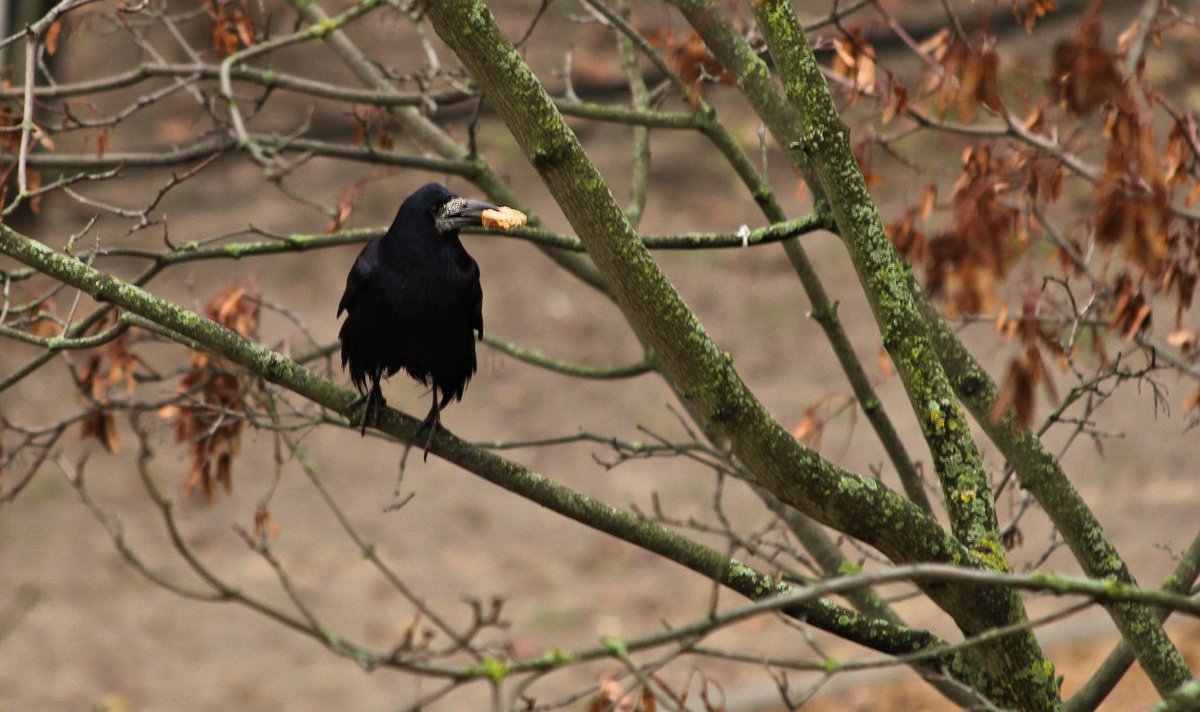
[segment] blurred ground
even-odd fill
[[[434,686],[391,671],[364,672],[314,642],[241,607],[186,601],[140,578],[120,559],[107,535],[54,466],[48,465],[15,505],[0,510],[0,710],[396,710]],[[326,428],[305,438],[319,472],[352,522],[423,598],[457,625],[469,620],[468,598],[503,598],[513,653],[522,656],[593,645],[600,635],[629,636],[706,615],[713,591],[699,577],[614,539],[588,531],[436,460],[411,462],[399,490],[416,497],[399,511],[384,512],[396,487],[397,447]],[[783,423],[793,427],[818,398],[845,395],[840,374],[780,248],[700,254],[659,253],[659,260],[749,384]],[[1149,393],[1130,388],[1103,408],[1104,453],[1078,443],[1066,458],[1068,470],[1142,583],[1158,583],[1195,532],[1198,499],[1194,434],[1156,408]],[[579,382],[536,370],[485,349],[465,401],[446,412],[446,427],[475,440],[513,440],[588,431],[644,439],[635,426],[680,438],[667,386],[651,375],[617,383]],[[499,238],[466,237],[483,271],[486,326],[491,333],[556,357],[600,366],[641,358],[618,312],[527,245]],[[363,561],[295,463],[285,463],[269,508],[282,529],[275,551],[318,618],[338,635],[386,650],[411,623],[412,609]],[[182,267],[153,282],[151,290],[197,309],[229,283],[249,284],[302,320],[321,344],[336,338],[335,306],[357,247],[308,254]],[[762,224],[743,190],[698,136],[660,133],[654,135],[652,188],[643,232],[721,231]],[[269,434],[249,432],[235,467],[233,496],[178,502],[178,515],[195,552],[231,584],[286,607],[270,567],[247,550],[232,528],[248,526],[275,473]],[[592,460],[604,448],[576,445],[508,453],[538,472],[618,506],[651,511],[653,494],[671,517],[711,522],[712,476],[676,461],[633,462],[607,472]],[[223,159],[163,202],[177,244],[252,224],[274,231],[320,231],[325,219],[288,201],[243,160]],[[199,582],[174,552],[133,468],[133,437],[124,425],[119,456],[74,443],[63,452],[69,463],[89,449],[88,488],[150,569],[195,588]],[[942,710],[936,696],[906,672],[837,677],[812,701],[812,710]],[[876,376],[877,335],[841,248],[827,235],[805,239],[862,357]],[[1043,635],[1069,691],[1082,682],[1117,639],[1103,613],[1089,612],[1048,628]],[[730,710],[771,710],[777,703],[776,685],[762,668],[702,660],[674,665],[663,678],[681,688],[694,668],[721,690]],[[56,361],[36,378],[0,396],[0,412],[17,422],[40,423],[76,403],[64,366]],[[502,128],[490,123],[481,131],[481,150],[552,229],[568,228]],[[554,8],[530,46],[529,60],[551,82],[566,42],[577,43],[578,63],[607,43],[573,26],[566,10]],[[823,455],[861,472],[882,465],[883,456],[864,426],[844,417],[831,425],[822,443]],[[813,657],[801,632],[758,619],[714,639],[762,654]],[[376,225],[388,222],[400,198],[431,176],[396,171],[369,183],[352,225]],[[618,197],[627,196],[627,129],[588,128],[583,136]],[[363,169],[325,160],[300,171],[291,187],[326,202]],[[57,245],[95,213],[67,200],[49,199],[31,234]],[[176,492],[187,472],[186,455],[158,422],[156,473],[165,491]],[[125,180],[100,186],[91,196],[141,205],[164,178],[131,171]],[[748,530],[762,529],[770,519],[748,492],[729,484],[722,503],[729,519]],[[554,699],[618,670],[600,663],[545,680],[542,699]],[[755,125],[728,89],[709,94],[740,139],[754,146]],[[1149,705],[1154,692],[1135,669],[1105,708],[1124,711]],[[1043,515],[1026,518],[1024,546],[1013,553],[1017,567],[1042,555],[1050,534]],[[885,208],[918,200],[922,183],[896,171],[878,189]],[[895,379],[881,382],[881,394],[908,442],[920,441]],[[292,324],[275,316],[264,325],[264,342],[300,353],[308,346]],[[965,334],[999,374],[1009,349],[979,325]],[[426,399],[417,387],[397,377],[386,393],[392,406],[423,414]],[[771,178],[795,215],[805,207],[790,196],[796,179],[780,155],[770,154]],[[947,620],[917,602],[899,604],[911,623],[953,636]],[[107,218],[96,229],[106,244],[157,244],[158,235],[124,236],[124,224]],[[440,710],[482,709],[487,693],[479,684],[431,707]],[[6,376],[37,352],[5,341],[0,370]],[[509,34],[520,34],[532,9],[515,2],[501,15]],[[1196,669],[1200,625],[1172,626]],[[188,134],[185,117],[154,116],[158,135]],[[388,24],[354,28],[360,39],[387,47]],[[147,348],[146,358],[158,365],[178,362],[178,346]],[[823,639],[821,651],[838,657],[865,653]],[[1047,566],[1076,573],[1069,556],[1058,550]],[[816,682],[816,676],[792,675],[793,692]],[[129,275],[137,264],[111,261],[104,266]],[[1032,599],[1031,611],[1047,612],[1056,601]],[[987,448],[988,466],[1000,473],[1003,460]],[[343,76],[324,59],[316,73]],[[1005,519],[1017,501],[1010,496],[1000,503]]]

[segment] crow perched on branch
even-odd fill
[[[459,227],[482,224],[481,211],[497,207],[489,203],[461,198],[440,184],[430,183],[417,190],[404,201],[386,235],[369,242],[359,255],[350,273],[337,313],[348,313],[339,333],[343,365],[361,396],[349,409],[363,405],[360,429],[364,436],[369,417],[377,420],[379,409],[385,405],[379,382],[402,369],[432,391],[432,407],[413,437],[428,427],[429,435],[425,445],[426,459],[435,429],[440,425],[440,412],[452,399],[460,400],[477,365],[474,341],[483,335],[481,284],[478,265],[460,244]]]

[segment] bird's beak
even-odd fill
[[[442,232],[468,226],[478,226],[482,224],[482,212],[489,209],[494,210],[498,207],[485,201],[457,198],[448,202],[444,207],[441,214],[437,220],[437,228]]]

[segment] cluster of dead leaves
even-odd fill
[[[1169,198],[1160,168],[1152,133],[1136,114],[1117,110],[1110,118],[1106,132],[1110,140],[1103,175],[1096,188],[1099,207],[1096,224],[1096,241],[1102,245],[1121,247],[1127,257],[1140,267],[1145,275],[1153,278],[1159,275],[1168,252]]]
[[[119,453],[119,437],[109,397],[110,388],[123,387],[127,394],[131,394],[135,387],[134,367],[138,360],[130,346],[131,329],[126,331],[92,352],[78,373],[77,386],[82,396],[94,405],[81,422],[81,434],[83,438],[93,438],[99,441],[109,453]],[[101,331],[115,323],[115,316],[101,321],[97,328]]]
[[[942,29],[917,45],[917,49],[926,60],[926,69],[916,88],[916,97],[930,100],[936,113],[943,118],[953,109],[957,118],[967,124],[974,123],[979,107],[983,106],[995,113],[1002,113],[1004,108],[1000,93],[1000,58],[994,47],[994,40],[986,37],[978,48],[966,43],[948,29]],[[909,90],[899,79],[889,73],[890,86],[882,112],[881,123],[886,126],[897,117],[905,114],[910,106]],[[836,53],[832,69],[854,81],[854,92],[864,91],[862,59],[856,59],[855,63],[848,64],[844,56],[845,41],[833,40]],[[855,34],[858,57],[874,58],[873,49]],[[851,68],[856,72],[853,76],[848,72]]]
[[[1177,319],[1192,304],[1199,268],[1200,225],[1174,217],[1171,202],[1178,199],[1188,208],[1200,201],[1197,123],[1193,113],[1175,110],[1165,146],[1158,141],[1148,114],[1161,98],[1138,85],[1140,74],[1126,78],[1120,64],[1136,26],[1125,31],[1113,50],[1103,45],[1102,3],[1092,2],[1072,36],[1055,46],[1048,82],[1052,102],[1061,106],[1072,120],[1082,121],[1097,115],[1103,122],[1104,164],[1095,181],[1094,241],[1109,254],[1119,253],[1131,267],[1134,284],[1114,283],[1114,322],[1128,337],[1148,324],[1141,282],[1149,283],[1156,293],[1175,292]],[[894,243],[913,263],[926,269],[929,290],[944,299],[950,313],[982,313],[996,307],[996,288],[1041,225],[1033,216],[1059,200],[1063,194],[1064,158],[1018,143],[1009,145],[1003,160],[991,156],[1000,146],[975,145],[964,157],[962,173],[951,195],[953,221],[941,234],[927,239],[916,218],[928,218],[928,206],[906,212],[889,227]],[[944,116],[952,107],[960,120],[970,121],[980,106],[1003,112],[997,82],[998,62],[986,39],[976,51],[948,31],[941,31],[920,45],[931,63],[915,100],[899,81],[893,81],[883,109],[884,124],[907,111],[914,100],[928,101]],[[1087,252],[1074,236],[1062,236],[1055,252],[1064,267],[1078,270],[1077,258]],[[1025,132],[1049,136],[1045,106],[1036,106],[1023,122]],[[1027,2],[1023,14],[1014,2],[1014,11],[1026,24],[1054,9],[1054,2]]]
[[[1048,333],[1038,314],[1038,299],[1032,295],[1023,301],[1019,318],[1009,319],[1007,304],[998,313],[996,329],[1010,339],[1019,339],[1023,347],[1021,355],[1011,360],[1008,370],[1002,382],[989,414],[993,422],[998,422],[1011,411],[1017,423],[1026,429],[1032,425],[1035,412],[1036,391],[1041,385],[1050,401],[1057,401],[1057,394],[1051,373],[1043,356],[1043,348],[1058,356],[1063,355],[1054,334]]]
[[[212,23],[212,44],[215,54],[220,57],[228,57],[243,48],[252,47],[255,43],[255,25],[248,11],[248,0],[205,0],[203,6]]]
[[[844,37],[832,39],[834,55],[831,65],[832,71],[848,80],[854,94],[873,92],[876,84],[876,66],[874,49],[857,30],[849,29]]]
[[[1112,103],[1127,111],[1133,109],[1133,101],[1122,78],[1116,56],[1102,46],[1101,4],[1093,2],[1085,12],[1074,36],[1058,43],[1055,47],[1049,84],[1056,97],[1075,116],[1082,116],[1107,103]]]
[[[1137,25],[1122,33],[1113,49],[1104,44],[1101,2],[1091,3],[1072,36],[1055,46],[1049,69],[1049,102],[1035,107],[1021,125],[1028,133],[1050,137],[1064,129],[1048,129],[1047,113],[1057,104],[1070,122],[1096,121],[1102,124],[1104,161],[1093,185],[1092,238],[1105,257],[1091,278],[1105,280],[1108,323],[1119,336],[1132,340],[1151,326],[1155,296],[1170,293],[1175,297],[1175,330],[1167,339],[1186,354],[1195,349],[1195,332],[1184,328],[1184,313],[1191,307],[1200,273],[1200,224],[1176,217],[1171,206],[1176,200],[1189,208],[1200,201],[1200,138],[1194,113],[1173,108],[1142,83],[1141,73],[1123,71],[1122,63]],[[998,329],[1022,343],[1021,354],[1012,360],[991,416],[998,418],[1011,411],[1022,425],[1031,423],[1037,389],[1054,390],[1044,354],[1059,348],[1051,335],[1031,325],[1038,323],[1036,304],[1026,304],[1019,319],[1010,319],[998,304],[1005,279],[1030,246],[1030,237],[1045,230],[1038,217],[1063,198],[1064,157],[1019,143],[977,143],[964,152],[961,173],[949,196],[950,218],[943,230],[929,236],[922,227],[936,201],[936,185],[928,185],[919,207],[910,208],[888,226],[889,235],[900,253],[925,272],[927,290],[942,301],[949,314],[998,313]],[[881,113],[885,124],[908,112],[915,102],[926,102],[943,117],[952,110],[959,120],[970,123],[980,107],[1003,114],[998,82],[999,62],[987,39],[975,50],[946,30],[920,44],[930,64],[915,95],[894,78]],[[1067,275],[1080,276],[1089,237],[1060,234],[1053,254]],[[1026,26],[1055,8],[1054,3],[1031,0],[1013,11]],[[1162,103],[1172,118],[1165,144],[1158,137],[1150,115]],[[1184,405],[1200,409],[1200,394]],[[1094,346],[1103,362],[1102,339]],[[1155,32],[1148,33],[1149,42],[1159,42]]]
[[[1005,196],[1015,191],[1015,185],[1005,177],[1020,167],[995,157],[987,144],[968,148],[963,153],[963,171],[949,198],[952,208],[952,223],[945,229],[929,237],[918,225],[918,219],[928,218],[934,208],[937,194],[936,185],[930,182],[925,189],[920,209],[910,209],[886,227],[889,237],[900,253],[911,263],[924,268],[926,288],[930,295],[941,300],[950,315],[989,313],[997,307],[999,288],[1018,256],[1025,237],[1020,212]]]
[[[1173,192],[1185,186],[1191,178],[1188,170],[1196,160],[1195,151],[1187,144],[1186,136],[1195,136],[1195,123],[1190,114],[1175,122],[1164,153],[1158,146],[1149,120],[1144,116],[1145,110],[1135,99],[1132,81],[1123,78],[1119,57],[1136,25],[1121,35],[1116,52],[1102,46],[1102,3],[1093,2],[1084,14],[1074,36],[1056,45],[1049,82],[1054,98],[1076,119],[1100,111],[1104,118],[1104,137],[1108,140],[1103,170],[1094,190],[1098,206],[1094,231],[1097,242],[1110,249],[1117,247],[1140,269],[1141,276],[1154,281],[1163,277],[1171,250],[1171,223],[1170,200]],[[1182,272],[1177,269],[1160,287],[1166,289]],[[1194,181],[1190,201],[1200,198],[1200,189]],[[1189,303],[1191,289],[1184,287]]]
[[[921,96],[931,96],[939,114],[945,116],[951,107],[963,123],[973,123],[980,105],[998,113],[1003,110],[999,89],[999,56],[994,50],[991,41],[985,41],[979,49],[965,43],[949,30],[943,29],[919,45],[922,52],[934,62],[923,78],[920,89]]]
[[[362,145],[372,145],[386,151],[393,148],[395,139],[394,130],[396,122],[391,112],[386,107],[356,105],[350,115],[355,125],[355,134],[349,145],[355,146]]]
[[[1032,30],[1036,20],[1057,9],[1057,3],[1053,0],[1012,0],[1011,4],[1014,17],[1024,28],[1027,32]]]
[[[160,410],[160,416],[174,420],[175,441],[187,444],[191,458],[191,468],[182,488],[185,495],[200,490],[207,501],[211,501],[217,484],[229,493],[232,487],[232,463],[239,450],[241,437],[244,427],[245,395],[247,387],[223,359],[200,351],[192,351],[189,360],[189,369],[182,379],[180,390],[187,395],[181,404],[168,406]],[[209,318],[247,338],[254,339],[257,333],[259,304],[241,287],[230,287],[215,296],[206,308],[206,314]]]
[[[650,35],[647,39],[651,45],[662,49],[669,67],[675,72],[687,89],[687,100],[692,107],[697,107],[703,95],[702,85],[707,81],[715,81],[728,85],[735,84],[735,79],[724,67],[711,52],[700,35],[693,28],[683,35],[678,36],[664,29]]]
[[[952,210],[949,225],[929,236],[918,224],[930,217],[936,205],[938,190],[935,182],[926,186],[919,209],[909,209],[888,226],[888,235],[899,250],[912,264],[924,268],[926,288],[933,297],[940,299],[950,315],[991,312],[997,307],[999,290],[1027,240],[1027,224],[1015,202],[1020,197],[1021,173],[1044,167],[1020,155],[1000,157],[992,145],[981,143],[963,150],[961,174],[948,197]],[[976,49],[945,28],[919,44],[918,49],[930,61],[917,89],[916,100],[930,102],[935,112],[943,117],[952,110],[961,122],[973,123],[981,106],[996,114],[1004,111],[999,89],[1000,60],[990,41],[981,42]],[[906,112],[913,100],[903,83],[893,79],[881,118],[885,125]],[[1035,172],[1043,188],[1034,188],[1035,194],[1053,186],[1054,170],[1048,175]]]
[[[1153,92],[1137,86],[1142,74],[1136,71],[1123,80],[1119,62],[1129,48],[1132,33],[1143,30],[1135,24],[1119,36],[1115,53],[1103,48],[1100,3],[1091,4],[1074,37],[1060,44],[1055,51],[1052,85],[1061,104],[1075,117],[1098,111],[1104,117],[1104,136],[1108,141],[1102,173],[1094,189],[1098,207],[1095,222],[1095,241],[1110,251],[1116,249],[1131,263],[1133,270],[1120,272],[1113,282],[1111,324],[1128,340],[1150,325],[1153,293],[1174,292],[1176,323],[1171,340],[1185,345],[1194,341],[1182,327],[1183,314],[1192,305],[1200,268],[1200,226],[1193,220],[1176,219],[1170,204],[1178,198],[1188,209],[1200,201],[1200,162],[1196,116],[1191,112],[1171,111],[1173,120],[1164,145],[1159,146],[1149,113],[1162,98]],[[1158,42],[1157,33],[1149,32],[1149,41]],[[1136,101],[1135,91],[1144,94],[1144,102]]]
[[[1188,112],[1178,118],[1173,125],[1160,161],[1146,183],[1152,191],[1149,197],[1142,197],[1142,220],[1135,227],[1142,230],[1132,237],[1126,235],[1122,245],[1135,245],[1135,259],[1155,277],[1154,288],[1161,292],[1173,292],[1175,299],[1175,327],[1178,332],[1182,327],[1184,314],[1193,304],[1197,283],[1200,278],[1200,221],[1193,219],[1177,219],[1170,211],[1170,202],[1180,197],[1185,208],[1193,209],[1200,200],[1200,152],[1200,135],[1194,113]]]

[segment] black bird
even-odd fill
[[[363,404],[361,431],[364,436],[368,418],[377,418],[379,409],[385,404],[379,382],[402,369],[418,382],[432,389],[432,407],[413,437],[429,427],[425,458],[443,410],[452,399],[459,401],[477,367],[475,340],[483,335],[482,292],[478,265],[462,246],[459,236],[460,227],[481,224],[481,211],[496,208],[489,203],[461,198],[440,184],[429,183],[405,199],[386,234],[369,242],[357,257],[337,310],[348,314],[339,332],[343,369],[349,368],[350,378],[361,396],[349,408]]]

